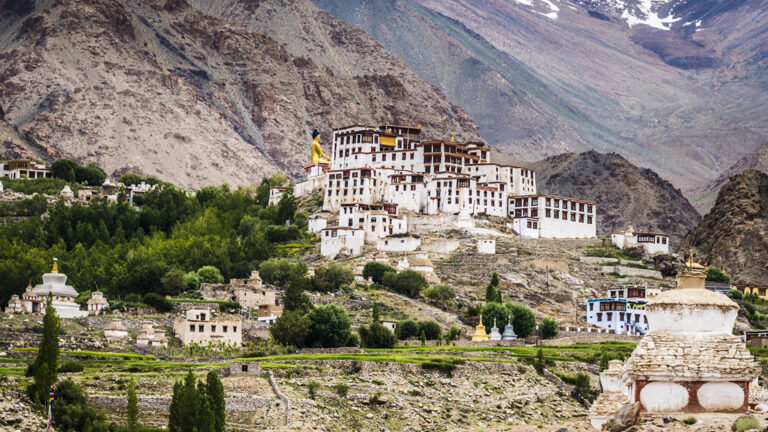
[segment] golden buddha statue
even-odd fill
[[[320,139],[320,133],[315,129],[312,134],[313,140],[311,151],[311,160],[313,164],[329,164],[331,160],[328,156],[324,154],[321,146],[319,141]]]

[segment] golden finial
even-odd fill
[[[422,124],[418,123],[417,128],[420,129],[421,129],[421,125]]]
[[[455,140],[455,138],[452,134],[451,138],[451,142],[454,142]]]
[[[58,272],[57,265],[57,258],[54,257],[53,259],[53,263],[52,272],[56,273]]]

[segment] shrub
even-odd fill
[[[289,281],[293,278],[303,277],[308,272],[305,264],[285,258],[271,258],[261,263],[259,267],[259,272],[262,279],[265,283],[281,286],[286,286]]]
[[[218,268],[211,266],[204,266],[197,270],[198,275],[201,283],[210,283],[219,284],[224,283],[224,278]]]
[[[81,372],[85,369],[81,363],[74,361],[68,361],[61,364],[58,369],[59,373],[76,373]]]
[[[446,343],[447,342],[451,342],[449,341],[457,340],[460,334],[460,328],[455,325],[451,325],[451,326],[445,336]]]
[[[705,269],[706,279],[708,281],[725,283],[730,284],[731,280],[730,276],[726,273],[720,269],[716,267],[709,267]]]
[[[447,303],[451,301],[455,298],[455,293],[452,287],[445,285],[438,285],[436,286],[431,286],[424,291],[424,296],[429,299],[438,302],[443,303]]]
[[[334,393],[335,392],[338,396],[342,397],[346,397],[347,396],[349,391],[349,387],[347,384],[343,383],[338,383],[333,386]]]
[[[755,417],[751,416],[744,416],[737,419],[734,425],[733,429],[737,432],[741,432],[749,430],[760,430],[761,427],[759,421]]]
[[[328,266],[315,269],[315,274],[312,278],[312,285],[315,290],[321,292],[329,292],[336,291],[343,285],[348,285],[354,281],[354,274],[351,268],[347,266],[338,264],[329,264]]]
[[[442,331],[440,327],[436,322],[432,321],[419,321],[418,325],[420,333],[424,334],[425,338],[428,340],[435,340],[441,337]]]
[[[110,428],[104,413],[96,410],[88,404],[88,399],[84,390],[72,380],[68,379],[58,383],[55,388],[56,403],[53,404],[53,416],[57,430],[66,431],[78,431],[107,432]]]
[[[317,391],[320,387],[321,385],[319,382],[315,381],[309,381],[311,382],[307,383],[308,394],[311,399],[315,399]]]
[[[141,296],[137,293],[131,293],[126,295],[125,300],[126,302],[133,303],[141,303],[142,301]]]
[[[379,262],[371,261],[366,264],[363,269],[363,276],[366,280],[371,279],[375,283],[383,283],[383,277],[385,273],[390,272],[396,273],[396,270],[392,267],[388,265]]]
[[[172,304],[164,297],[156,293],[146,293],[142,299],[143,303],[155,309],[159,312],[169,312],[173,310]]]
[[[366,348],[392,348],[395,346],[397,339],[394,333],[393,333],[383,325],[380,323],[376,322],[367,327],[362,325],[359,330],[362,346]]]
[[[692,417],[688,417],[681,420],[682,423],[688,425],[692,425],[698,422],[696,418],[691,416]]]
[[[200,277],[197,273],[193,271],[188,273],[184,275],[185,291],[198,291],[201,280],[200,282]]]
[[[728,291],[728,295],[732,298],[736,300],[743,300],[743,294],[739,291],[735,289],[732,289]]]
[[[541,332],[544,339],[551,339],[559,333],[559,326],[555,320],[551,318],[545,318],[541,321],[540,328]]]
[[[397,275],[398,274],[394,271],[388,271],[382,276],[382,280],[381,284],[385,286],[386,287],[391,289],[392,286],[394,286]]]
[[[417,322],[413,320],[404,320],[400,321],[396,324],[395,333],[398,339],[405,340],[419,336],[420,332],[419,326]]]

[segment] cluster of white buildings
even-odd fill
[[[45,164],[41,164],[28,159],[16,159],[6,162],[0,162],[0,177],[8,177],[12,179],[20,179],[25,177],[30,179],[43,178],[48,178],[52,177],[52,173],[47,168]]]
[[[594,202],[537,194],[535,172],[526,168],[490,162],[490,149],[482,142],[458,143],[454,139],[422,141],[420,127],[354,125],[334,130],[329,164],[312,164],[305,168],[308,173],[308,180],[295,186],[296,195],[302,195],[322,187],[324,196],[323,210],[339,214],[339,226],[325,226],[313,221],[311,229],[320,232],[322,255],[331,256],[345,249],[355,255],[364,243],[379,244],[382,239],[405,235],[408,231],[407,214],[452,215],[467,218],[484,215],[510,218],[512,228],[521,236],[531,238],[590,238],[596,236],[596,207]],[[413,247],[414,241],[402,241],[404,247]],[[276,197],[282,191],[274,190]]]

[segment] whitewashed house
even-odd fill
[[[352,255],[359,255],[364,242],[364,234],[363,229],[337,226],[335,227],[327,227],[321,231],[321,255],[328,257],[334,256],[343,250],[347,251]]]
[[[652,254],[659,253],[669,253],[669,236],[661,233],[647,232],[637,232],[631,225],[623,232],[611,233],[611,240],[612,244],[621,249],[628,246],[642,245],[648,253]]]
[[[378,240],[376,246],[377,250],[387,252],[409,252],[415,250],[421,246],[421,241],[418,237],[407,235],[401,235],[399,236],[385,237]]]
[[[478,253],[483,254],[496,254],[496,239],[479,239],[477,242],[477,249]]]

